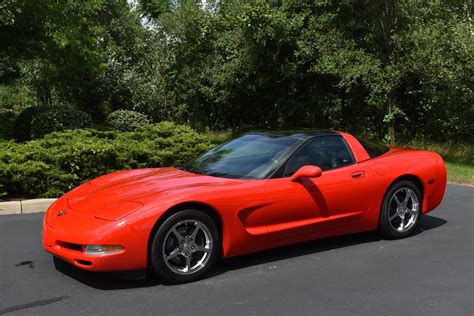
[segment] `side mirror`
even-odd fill
[[[301,167],[291,176],[290,181],[296,182],[297,181],[301,178],[307,177],[308,178],[314,178],[319,177],[322,175],[322,171],[320,167],[308,165],[306,165]]]

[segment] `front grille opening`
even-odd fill
[[[76,263],[81,264],[79,265],[91,266],[92,264],[92,262],[85,260],[78,259],[74,259]]]
[[[83,246],[78,244],[71,243],[62,241],[57,241],[58,245],[64,248],[76,251],[83,252]]]

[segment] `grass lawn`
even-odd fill
[[[468,184],[474,185],[474,166],[469,164],[456,163],[446,162],[448,177],[448,181],[450,182]]]
[[[448,176],[448,181],[450,182],[474,185],[474,146],[467,144],[447,144],[431,143],[420,141],[414,141],[407,144],[402,144],[403,147],[409,147],[423,149],[437,152],[442,156],[446,164]]]

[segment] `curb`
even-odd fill
[[[474,183],[465,183],[449,182],[448,180],[447,184],[459,186],[461,186],[474,187]]]
[[[36,199],[17,201],[0,202],[0,215],[25,214],[45,212],[49,207],[57,199],[53,198],[46,198],[42,199]]]

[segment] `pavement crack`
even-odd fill
[[[28,266],[30,268],[34,268],[34,264],[32,260],[31,262],[30,260],[28,261],[23,261],[16,264],[15,265],[16,267],[21,266]]]
[[[4,309],[0,309],[0,315],[20,310],[36,307],[43,306],[55,303],[61,301],[61,300],[71,298],[68,296],[61,296],[53,298],[42,300],[34,301],[29,303],[12,306]]]

